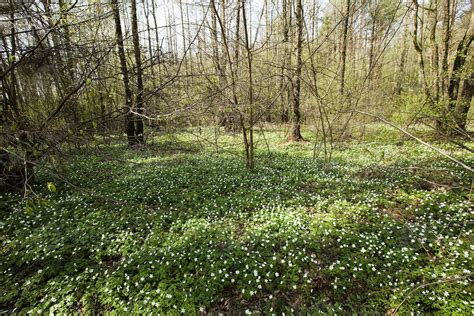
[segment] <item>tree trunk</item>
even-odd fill
[[[346,61],[347,51],[347,47],[349,22],[350,8],[351,4],[351,0],[346,0],[346,10],[344,18],[343,33],[343,43],[341,60],[341,77],[340,94],[344,96],[345,81]]]
[[[465,102],[460,108],[464,109],[460,112],[466,114],[458,115],[456,108],[456,105],[458,100],[458,96],[463,95],[462,99],[472,93],[468,91],[464,92],[459,90],[462,76],[462,71],[469,55],[469,48],[474,39],[474,10],[471,10],[471,15],[469,25],[467,30],[465,33],[463,38],[458,45],[455,59],[453,63],[451,76],[449,81],[448,94],[448,112],[450,117],[454,117],[456,122],[456,130],[458,127],[461,131],[465,131],[466,126],[467,113],[469,110],[470,102]],[[471,83],[467,80],[464,88],[471,89]],[[471,0],[471,8],[474,4],[474,0]],[[449,126],[449,122],[446,122]]]
[[[223,42],[221,48],[222,54],[219,54],[218,30],[217,25],[217,18],[219,22],[221,34],[221,38],[227,37],[226,31],[225,8],[225,0],[220,0],[221,11],[221,15],[219,16],[215,2],[211,5],[212,16],[211,14],[211,26],[212,42],[213,58],[217,79],[217,88],[220,93],[224,94],[226,85],[227,85],[225,75],[225,53],[224,55],[225,48]],[[218,117],[219,125],[225,127],[226,131],[229,129],[228,125],[230,121],[229,120],[226,113],[226,98],[224,96],[219,99],[218,112]]]
[[[303,13],[302,0],[297,0],[296,16],[297,32],[297,52],[296,69],[294,82],[293,87],[293,100],[292,104],[293,116],[293,126],[291,134],[289,139],[295,141],[302,141],[303,139],[300,129],[301,127],[300,97],[301,91],[301,83],[302,61],[302,51],[303,29]]]
[[[111,0],[112,9],[114,14],[115,28],[116,43],[120,62],[121,70],[123,81],[125,93],[125,109],[126,132],[128,140],[128,144],[132,146],[136,143],[135,133],[135,123],[133,119],[132,106],[132,92],[130,88],[129,75],[126,63],[126,59],[124,47],[124,41],[121,26],[120,14],[117,0]]]
[[[419,18],[418,11],[419,13],[419,7],[418,0],[413,0],[415,7],[414,19],[413,40],[414,47],[418,55],[419,59],[419,69],[421,81],[422,86],[426,97],[429,103],[433,106],[433,100],[431,94],[430,88],[427,81],[426,71],[425,64],[422,39],[420,40],[418,33],[422,33],[422,30],[419,30],[418,20]]]
[[[254,147],[253,136],[254,114],[253,104],[254,100],[253,87],[253,81],[252,58],[252,51],[250,45],[250,36],[248,28],[245,6],[245,3],[242,3],[242,14],[244,31],[245,45],[248,66],[249,84],[248,92],[249,96],[249,127],[244,130],[244,140],[246,147],[247,168],[252,169],[255,167]]]
[[[231,131],[238,132],[238,124],[239,116],[236,110],[237,101],[235,85],[234,78],[237,78],[239,74],[240,43],[241,41],[241,19],[240,21],[241,13],[241,6],[243,5],[242,0],[237,0],[235,3],[235,13],[236,17],[235,28],[235,36],[233,48],[234,48],[233,54],[234,54],[232,63],[231,59],[230,52],[227,54],[227,58],[225,59],[229,64],[233,93],[233,105],[231,109],[227,124],[226,124],[225,128],[227,132]],[[224,47],[222,48],[226,49],[225,44],[226,46],[227,41],[223,41]],[[227,36],[224,37],[226,40]]]
[[[280,84],[281,102],[281,121],[286,124],[289,120],[289,114],[288,107],[289,103],[288,96],[288,77],[287,79],[288,71],[288,60],[290,52],[289,47],[289,36],[288,13],[288,2],[291,0],[282,0],[283,10],[283,40],[282,44],[284,48],[284,53],[282,57],[281,78]]]
[[[439,70],[439,49],[437,41],[436,34],[438,18],[438,0],[433,1],[433,7],[431,12],[433,16],[432,21],[431,31],[430,38],[432,48],[431,59],[431,63],[433,75],[435,79],[434,86],[434,101],[436,105],[439,101],[440,95],[440,89],[442,92],[443,86],[443,80]],[[445,52],[446,62],[446,70],[447,68],[447,57],[448,51]],[[443,74],[444,72],[444,63],[443,61]]]
[[[467,117],[470,107],[472,101],[474,96],[474,72],[470,74],[470,78],[465,79],[463,85],[462,91],[460,97],[458,98],[458,102],[455,115],[456,124],[462,131],[466,131],[467,126]]]
[[[394,92],[397,96],[401,95],[403,91],[403,82],[405,79],[405,70],[407,61],[408,51],[407,38],[408,40],[410,36],[409,33],[409,24],[405,22],[404,33],[404,35],[402,39],[402,49],[399,62],[398,65],[398,70],[396,76],[396,80]]]
[[[155,34],[156,48],[157,52],[155,52],[157,60],[159,72],[159,76],[161,73],[161,48],[159,38],[159,30],[156,15],[156,9],[155,0],[151,0],[152,10],[153,21],[154,23]]]
[[[60,25],[64,31],[65,48],[66,68],[66,73],[64,77],[66,78],[65,83],[65,89],[69,89],[75,84],[74,67],[74,62],[72,58],[73,54],[70,48],[70,43],[72,43],[70,29],[68,23],[66,22],[68,18],[67,12],[65,12],[66,6],[67,1],[63,0],[59,0],[60,12],[62,17]],[[78,126],[80,122],[80,114],[78,104],[76,100],[72,100],[66,113],[66,115],[71,115],[75,126]]]
[[[451,0],[444,0],[444,12],[443,25],[444,33],[443,44],[442,69],[441,90],[443,94],[445,93],[446,89],[445,90],[446,84],[446,78],[448,78],[448,66],[449,50],[451,35]]]
[[[136,144],[144,144],[144,136],[143,134],[144,130],[142,113],[143,115],[143,90],[144,92],[143,81],[141,55],[138,29],[136,0],[131,0],[132,16],[132,33],[134,50],[134,54],[136,66],[136,81],[137,85],[136,106],[137,115],[134,115],[134,119],[136,124],[135,131]]]

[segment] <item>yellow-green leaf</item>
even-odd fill
[[[56,191],[56,186],[53,184],[55,183],[49,182],[48,181],[47,186],[48,190],[53,193],[57,192]]]

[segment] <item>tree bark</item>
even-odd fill
[[[438,0],[434,0],[432,10],[431,12],[433,16],[430,36],[431,46],[432,46],[431,61],[434,80],[435,80],[434,85],[434,101],[436,105],[439,101],[440,95],[440,89],[442,92],[443,86],[443,80],[439,70],[439,49],[437,41],[436,34],[438,18]],[[445,52],[446,62],[446,70],[447,68],[447,57],[448,51]],[[443,63],[443,74],[444,72],[444,61]]]
[[[283,12],[282,11],[283,19],[283,40],[282,44],[284,48],[284,52],[282,57],[281,76],[280,86],[281,102],[281,121],[286,124],[289,120],[289,113],[288,108],[289,104],[288,95],[289,97],[288,88],[288,59],[290,54],[289,45],[289,39],[288,6],[288,2],[291,0],[282,0]]]
[[[470,77],[464,80],[462,91],[458,101],[458,104],[456,109],[455,118],[457,126],[463,131],[466,131],[467,125],[467,117],[474,94],[474,71],[470,76]]]
[[[244,142],[246,143],[247,163],[247,168],[252,169],[255,167],[254,149],[253,134],[254,116],[253,101],[254,103],[253,82],[252,57],[252,51],[250,45],[250,36],[248,28],[246,12],[245,7],[245,3],[242,3],[242,15],[244,31],[245,45],[247,61],[248,65],[249,85],[248,91],[249,97],[249,127],[244,130]]]
[[[413,40],[414,48],[418,55],[419,59],[419,68],[421,80],[421,84],[423,88],[426,97],[429,103],[433,106],[433,101],[430,89],[427,80],[426,70],[423,49],[423,44],[418,34],[420,32],[419,27],[418,21],[419,17],[419,7],[418,0],[413,0],[415,7],[414,19]]]
[[[446,84],[446,78],[448,78],[448,66],[449,50],[451,35],[451,0],[444,0],[444,8],[443,29],[444,29],[443,48],[442,65],[441,72],[442,70],[441,90],[443,94],[445,93],[446,89],[445,90]]]
[[[345,80],[346,65],[347,47],[348,38],[349,18],[350,12],[351,0],[346,0],[346,9],[344,18],[343,33],[343,45],[341,55],[342,53],[341,60],[342,58],[341,65],[341,77],[340,94],[344,96]]]
[[[302,141],[303,139],[300,129],[301,129],[301,114],[300,110],[301,86],[302,59],[302,52],[303,30],[303,13],[302,0],[297,0],[296,16],[297,36],[296,69],[295,73],[295,77],[293,87],[293,100],[292,104],[293,116],[293,126],[291,134],[289,139],[295,141]]]
[[[464,102],[464,105],[460,107],[456,107],[458,99],[458,96],[463,95],[464,97],[468,96],[471,92],[467,91],[464,95],[462,91],[459,91],[462,77],[462,71],[469,55],[468,54],[470,45],[474,40],[474,9],[471,9],[471,15],[469,25],[462,39],[458,45],[456,52],[456,56],[453,63],[451,75],[449,82],[448,93],[448,110],[450,117],[454,117],[457,126],[461,131],[465,131],[466,125],[467,113],[469,110],[470,102]],[[464,88],[471,89],[471,83],[467,80]],[[471,0],[471,8],[474,4],[474,0]],[[460,113],[458,110],[459,108],[464,108]],[[463,114],[465,111],[466,115]]]
[[[137,115],[134,115],[135,125],[135,142],[138,144],[144,144],[144,136],[143,134],[144,130],[142,113],[143,115],[143,92],[144,92],[141,56],[139,37],[138,29],[137,14],[137,7],[136,0],[131,0],[132,18],[132,36],[133,40],[134,54],[136,66],[136,81],[137,85],[136,106]]]
[[[120,62],[122,77],[124,86],[125,98],[125,112],[126,132],[129,146],[133,146],[136,142],[135,133],[135,124],[133,119],[132,106],[132,92],[130,88],[129,75],[127,67],[124,46],[124,42],[123,35],[121,27],[121,22],[119,9],[117,0],[111,0],[112,9],[114,14],[115,28],[116,43]]]

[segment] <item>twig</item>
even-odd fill
[[[474,170],[473,169],[462,162],[451,156],[449,154],[442,150],[424,141],[405,130],[401,128],[384,118],[378,115],[371,113],[357,110],[353,110],[353,112],[373,117],[394,128],[398,130],[404,134],[415,140],[429,148],[437,152],[443,156],[454,162],[465,169],[472,173],[474,172]]]
[[[422,284],[412,290],[406,294],[404,298],[400,304],[392,311],[391,315],[396,315],[401,306],[402,306],[409,297],[412,294],[418,290],[422,288],[424,288],[431,285],[454,282],[460,280],[465,279],[473,275],[474,275],[474,273],[470,273],[459,277],[443,279],[436,281],[428,283]]]

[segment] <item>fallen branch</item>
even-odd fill
[[[458,277],[442,279],[437,281],[422,284],[407,293],[402,301],[395,309],[390,312],[390,315],[396,315],[401,306],[402,306],[409,297],[412,294],[418,290],[426,287],[432,285],[440,284],[445,283],[449,283],[465,279],[471,277],[474,273],[469,273],[462,276]]]
[[[382,117],[378,115],[367,112],[356,110],[353,111],[353,112],[372,117],[377,119],[388,125],[389,125],[394,128],[413,139],[429,148],[437,152],[443,156],[454,162],[465,169],[472,173],[474,171],[473,169],[462,162],[451,156],[449,154],[442,150],[424,141],[405,130],[401,128],[389,121]]]

